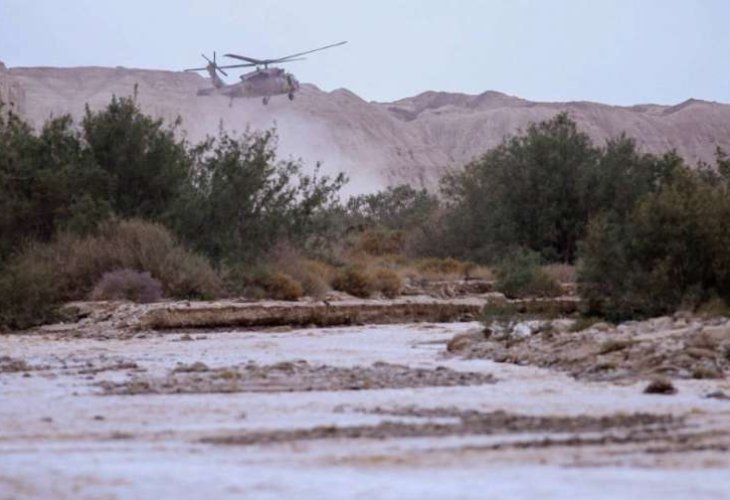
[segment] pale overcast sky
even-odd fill
[[[255,57],[277,57],[343,40],[350,43],[288,66],[302,81],[314,83],[327,91],[344,86],[368,100],[388,101],[430,90],[476,93],[493,90],[541,101],[590,100],[614,104],[677,103],[691,97],[730,103],[730,0],[357,0],[0,0],[0,59],[8,66],[119,66],[176,70],[201,64],[200,51],[236,52]]]

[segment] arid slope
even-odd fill
[[[300,157],[311,164],[323,160],[325,172],[346,171],[351,177],[350,191],[363,192],[397,182],[431,185],[446,168],[463,164],[532,122],[542,120],[566,110],[598,143],[624,132],[635,138],[646,152],[661,152],[673,148],[690,161],[711,161],[717,145],[730,150],[730,105],[690,99],[676,106],[645,105],[622,107],[587,102],[537,103],[491,91],[476,96],[438,92],[428,92],[391,103],[366,102],[351,92],[343,89],[325,93],[312,85],[305,85],[295,101],[275,97],[265,108],[258,99],[230,101],[222,96],[196,97],[196,89],[207,86],[207,80],[200,75],[178,72],[114,68],[86,67],[82,68],[0,68],[0,97],[11,95],[24,116],[37,126],[50,116],[69,112],[78,118],[87,103],[93,110],[105,105],[112,95],[131,95],[136,84],[139,101],[146,111],[169,120],[181,116],[184,130],[193,141],[214,133],[222,126],[230,130],[278,126],[282,152]]]

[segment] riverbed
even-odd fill
[[[265,498],[639,498],[728,498],[730,483],[730,401],[708,395],[730,392],[727,380],[676,380],[676,395],[644,395],[645,380],[620,383],[581,381],[555,370],[450,355],[445,344],[455,335],[480,328],[476,322],[291,329],[188,331],[144,331],[118,339],[113,334],[91,338],[49,330],[0,337],[0,425],[0,498],[199,498],[238,497]]]

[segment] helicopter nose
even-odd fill
[[[299,90],[300,86],[299,82],[298,81],[292,74],[288,75],[288,80],[292,90]]]

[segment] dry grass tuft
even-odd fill
[[[359,235],[355,247],[355,251],[363,252],[369,255],[377,256],[401,254],[405,243],[405,237],[403,231],[395,231],[383,229],[371,229],[363,232]]]
[[[374,285],[372,276],[363,268],[352,266],[348,266],[339,270],[332,283],[334,289],[345,292],[356,297],[366,298],[370,296],[374,290]]]
[[[394,298],[401,294],[402,282],[400,275],[393,270],[382,268],[376,270],[373,274],[373,288],[377,291],[381,292],[386,298]]]

